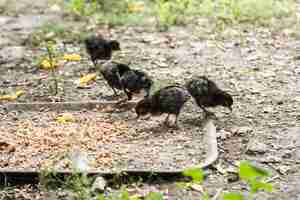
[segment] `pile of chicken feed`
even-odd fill
[[[54,168],[58,170],[63,170],[76,168],[79,163],[85,163],[87,170],[109,171],[130,169],[153,170],[172,170],[199,163],[204,155],[200,128],[195,127],[191,129],[190,125],[183,126],[179,129],[174,129],[166,127],[162,124],[163,118],[158,118],[143,120],[132,120],[131,112],[125,112],[121,114],[106,113],[91,111],[78,112],[65,113],[53,112],[19,112],[11,113],[4,118],[0,123],[0,168],[3,170],[37,170],[45,168]]]

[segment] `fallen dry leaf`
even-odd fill
[[[64,60],[67,61],[80,61],[81,60],[81,56],[78,54],[65,54],[63,57]]]
[[[60,123],[75,122],[76,120],[76,118],[70,113],[65,113],[60,116],[56,118],[56,121]]]
[[[59,66],[58,62],[54,60],[53,60],[51,63],[49,59],[44,59],[40,64],[40,66],[42,69],[49,70],[57,68]]]
[[[96,73],[91,73],[93,74],[88,74],[84,76],[79,79],[79,86],[84,86],[90,83],[91,82],[96,80],[96,75],[97,77]]]
[[[15,94],[9,95],[4,95],[0,96],[0,102],[1,100],[6,101],[13,101],[17,99],[19,97],[25,93],[26,92],[22,90],[18,90]]]

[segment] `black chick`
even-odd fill
[[[186,88],[176,85],[171,85],[173,86],[168,86],[161,89],[156,92],[152,95],[148,97],[146,97],[137,103],[135,110],[138,118],[145,115],[149,113],[153,115],[160,115],[164,113],[168,114],[165,120],[165,124],[168,124],[170,114],[174,114],[176,116],[175,123],[176,127],[177,125],[177,120],[180,113],[180,111],[186,101],[189,100],[190,96]]]
[[[190,81],[186,82],[185,86],[191,95],[195,100],[198,106],[204,110],[206,114],[213,114],[206,110],[207,106],[208,107],[222,106],[227,107],[232,111],[231,107],[233,103],[233,99],[231,95],[224,91],[218,88],[218,87],[215,83],[204,76],[194,76]]]
[[[140,93],[143,89],[146,93],[145,97],[149,96],[151,87],[153,85],[153,81],[146,73],[139,70],[137,70],[131,69],[133,70],[128,70],[121,75],[121,81],[123,88],[123,89],[127,96],[128,97],[127,100],[131,100],[134,93]]]
[[[123,86],[121,82],[121,76],[126,72],[131,70],[129,66],[125,64],[114,62],[107,62],[100,68],[100,72],[103,76],[105,80],[106,80],[108,84],[112,89],[115,95],[117,95],[117,91],[115,90],[123,90]]]
[[[89,54],[94,65],[96,68],[97,60],[110,60],[112,56],[112,52],[115,51],[121,50],[119,42],[115,40],[106,40],[101,36],[97,36],[93,35],[85,39],[84,41],[86,48],[87,53]]]

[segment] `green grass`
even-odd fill
[[[100,24],[107,24],[111,26],[126,25],[140,25],[144,23],[144,20],[148,14],[148,5],[146,9],[140,12],[130,12],[127,7],[131,4],[137,3],[137,1],[131,0],[122,1],[118,0],[102,1],[92,0],[87,3],[86,0],[71,0],[65,3],[66,11],[72,15],[76,16],[78,18],[89,20],[93,18]]]
[[[287,0],[283,1],[277,0],[266,0],[262,1],[258,0],[221,0],[217,1],[209,0],[204,0],[199,6],[199,13],[203,16],[210,17],[218,21],[219,20],[223,21],[227,23],[245,23],[245,22],[253,24],[266,24],[270,23],[273,18],[280,18],[287,17],[294,14],[296,6],[294,0]]]
[[[92,0],[88,3],[87,4],[85,0],[69,0],[69,2],[67,4],[67,10],[72,13],[79,16],[89,16],[94,14],[97,10],[99,6],[99,5],[97,2],[97,0]]]
[[[217,0],[219,1],[211,0],[146,0],[142,1],[134,0],[128,0],[124,1],[116,0],[106,0],[102,1],[92,0],[88,1],[84,0],[70,0],[64,2],[67,12],[83,19],[89,20],[93,17],[99,24],[107,24],[112,26],[119,25],[144,25],[149,18],[153,18],[156,19],[156,26],[161,30],[167,30],[170,26],[177,25],[183,25],[196,22],[198,18],[204,17],[209,19],[218,26],[233,24],[247,23],[259,25],[270,25],[274,19],[280,19],[292,16],[295,16],[295,9],[296,5],[295,0]],[[144,6],[144,10],[137,12],[130,12],[127,5],[139,3],[139,2],[143,2]]]
[[[177,0],[171,1],[159,0],[155,0],[154,7],[153,5],[154,13],[155,15],[157,20],[157,24],[160,29],[161,30],[165,30],[169,28],[170,26],[175,25],[183,25],[191,21],[197,14],[196,10],[199,5],[200,5],[197,0]]]
[[[225,25],[246,23],[258,25],[272,25],[273,20],[286,18],[291,16],[295,16],[295,9],[296,5],[295,0],[217,0],[159,0],[146,0],[142,1],[136,0],[128,0],[124,1],[116,0],[105,0],[101,1],[93,0],[88,1],[84,0],[71,0],[67,1],[58,0],[52,2],[56,3],[59,1],[64,5],[66,12],[77,17],[74,19],[83,19],[87,21],[94,19],[100,24],[107,24],[111,26],[128,25],[143,25],[147,24],[149,18],[156,19],[155,24],[150,20],[152,25],[155,25],[160,30],[166,30],[170,27],[176,25],[183,25],[196,22],[200,18],[208,18],[211,22],[216,24],[219,28],[223,30]],[[139,12],[130,12],[128,8],[130,4],[140,3],[141,1],[144,5],[144,9]]]
[[[145,21],[142,20],[145,18],[145,15],[141,13],[131,13],[133,14],[128,13],[118,14],[118,15],[111,13],[104,13],[102,14],[98,14],[96,17],[96,21],[100,24],[106,24],[112,27],[114,26],[129,25],[131,26],[136,25],[143,25]]]

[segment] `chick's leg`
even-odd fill
[[[205,118],[211,117],[216,118],[216,115],[212,112],[208,111],[204,106],[199,106],[203,109]]]
[[[144,97],[149,97],[150,95],[150,88],[147,88],[145,91],[146,95],[145,93]]]
[[[132,95],[131,92],[130,92],[125,89],[124,90],[125,94],[126,92],[127,98],[122,99],[117,103],[123,103],[127,101],[130,101],[132,99]]]
[[[178,118],[179,114],[176,114],[175,117],[175,126],[178,127]]]
[[[168,126],[169,126],[169,118],[170,114],[169,113],[165,119],[164,124]]]
[[[180,129],[178,125],[178,119],[180,112],[176,113],[175,114],[175,119],[173,127],[175,129]]]
[[[126,96],[127,94],[127,99],[128,101],[132,100],[132,93],[129,91],[125,90]]]
[[[97,66],[97,60],[96,59],[92,59],[92,61],[95,69]]]
[[[114,91],[114,96],[118,96],[118,94],[115,88],[112,87],[113,93]]]
[[[94,59],[92,59],[93,64],[94,66],[89,67],[88,72],[91,73],[96,71],[97,67],[97,61]]]

